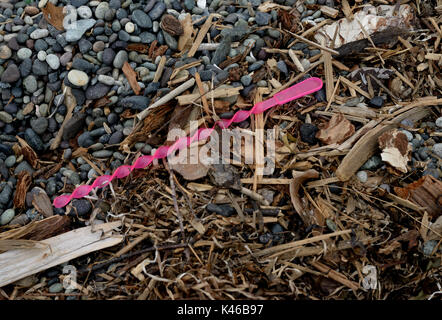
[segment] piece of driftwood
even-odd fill
[[[138,120],[142,120],[148,115],[151,110],[168,102],[176,97],[186,90],[192,87],[195,83],[195,79],[191,78],[158,100],[141,112],[137,114],[137,116]]]
[[[336,176],[342,181],[348,181],[371,156],[376,152],[378,145],[378,139],[383,133],[396,127],[396,124],[407,118],[413,121],[418,121],[431,113],[428,107],[423,107],[416,109],[410,109],[398,115],[387,124],[383,122],[369,131],[356,143],[348,154],[344,158],[336,171]],[[402,109],[408,109],[408,107]]]
[[[65,104],[67,108],[67,112],[63,122],[52,143],[50,146],[50,150],[54,150],[58,148],[58,147],[61,142],[64,129],[65,126],[71,118],[73,114],[73,111],[76,105],[76,100],[72,93],[71,88],[63,84],[64,100]]]
[[[4,286],[26,277],[45,270],[81,256],[92,252],[116,245],[122,241],[123,237],[119,234],[112,231],[121,225],[121,221],[117,221],[99,225],[95,225],[77,229],[39,242],[46,246],[32,248],[11,250],[4,253],[0,254],[0,287]]]
[[[376,32],[369,36],[376,46],[383,45],[393,45],[397,41],[399,36],[405,37],[409,33],[406,29],[394,27],[391,27],[385,30]],[[339,58],[348,56],[358,54],[364,51],[364,49],[371,46],[371,44],[368,38],[347,43],[343,45],[336,49],[339,53]]]
[[[217,88],[213,90],[206,93],[205,95],[207,99],[218,98],[224,98],[236,95],[239,95],[241,89],[242,91],[243,87],[244,86],[238,86],[240,87],[228,88]],[[179,105],[186,105],[190,104],[194,102],[199,102],[200,100],[200,96],[202,96],[198,93],[193,93],[195,94],[190,94],[179,96],[177,98]],[[193,78],[190,80],[194,80]]]
[[[207,19],[201,28],[193,44],[188,53],[188,58],[193,57],[202,41],[203,41],[204,37],[206,37],[208,31],[212,24],[212,20],[214,16],[212,13]]]

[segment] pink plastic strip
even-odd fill
[[[105,175],[97,177],[91,185],[82,185],[76,188],[72,193],[59,196],[54,199],[53,205],[58,208],[66,206],[72,199],[81,198],[88,195],[94,188],[101,188],[107,185],[114,179],[127,177],[134,169],[143,169],[150,165],[156,159],[162,159],[175,152],[188,146],[195,141],[203,140],[210,136],[217,124],[222,129],[229,127],[232,123],[236,123],[244,121],[252,114],[259,114],[274,106],[283,104],[315,92],[321,89],[323,84],[321,79],[313,77],[305,80],[286,89],[276,94],[271,98],[262,102],[258,103],[251,109],[247,111],[243,110],[237,111],[231,119],[223,119],[216,122],[213,128],[209,129],[205,128],[201,128],[196,131],[192,137],[183,137],[179,139],[171,146],[160,146],[153,155],[147,155],[137,158],[132,165],[123,165],[117,168],[112,175]]]

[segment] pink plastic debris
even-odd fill
[[[247,111],[243,110],[237,111],[231,119],[223,119],[215,123],[214,127],[210,129],[205,128],[201,128],[196,131],[192,137],[183,137],[179,139],[171,146],[160,146],[153,155],[147,155],[137,158],[132,165],[124,165],[117,168],[112,175],[104,175],[96,178],[92,185],[83,185],[76,188],[72,193],[59,196],[54,199],[53,205],[58,208],[66,206],[71,200],[81,198],[88,195],[94,188],[101,188],[107,185],[114,179],[127,177],[134,169],[143,169],[150,165],[155,159],[162,159],[173,153],[190,145],[192,142],[206,139],[210,135],[217,125],[221,128],[225,129],[233,123],[241,122],[248,118],[252,114],[258,114],[263,112],[268,109],[277,105],[281,105],[317,91],[321,89],[323,84],[320,78],[312,77],[290,87],[276,94],[271,98],[262,102],[258,103],[251,109]]]

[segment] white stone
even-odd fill
[[[84,72],[79,70],[71,70],[68,74],[68,78],[69,82],[76,86],[80,86],[79,87],[86,85],[88,83],[89,79],[88,75]]]
[[[81,18],[86,19],[88,19],[92,17],[92,13],[91,9],[87,6],[81,6],[77,9],[77,13]]]
[[[132,34],[135,30],[135,27],[133,23],[131,22],[127,22],[125,26],[125,31],[130,34],[131,32]]]
[[[51,69],[56,70],[60,67],[60,62],[58,56],[54,54],[50,54],[46,56],[46,61],[51,68]]]
[[[24,18],[24,22],[29,25],[33,25],[33,19],[29,16],[25,16]]]
[[[97,7],[95,11],[95,15],[97,19],[104,19],[104,16],[106,12],[109,8],[109,4],[106,2],[100,2],[100,3]]]
[[[47,56],[46,52],[44,51],[39,51],[37,55],[37,58],[41,61],[45,61]]]
[[[361,181],[359,182],[365,183],[367,181],[368,177],[367,173],[364,171],[361,171],[357,172],[357,178]]]
[[[38,4],[38,8],[44,8],[46,5],[48,1],[49,0],[40,0]]]
[[[32,50],[28,48],[20,48],[17,53],[17,57],[22,60],[26,59],[31,57],[32,53]]]
[[[206,7],[206,0],[197,0],[197,6],[202,9],[205,9]]]
[[[115,81],[116,80],[112,77],[107,75],[99,75],[98,78],[98,82],[108,85],[114,85]]]
[[[436,126],[442,128],[442,117],[438,117],[440,118],[437,118],[435,122]]]
[[[48,36],[49,35],[49,31],[46,29],[35,29],[30,35],[31,39],[37,40]]]

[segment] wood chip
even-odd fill
[[[316,137],[324,143],[327,144],[341,143],[350,137],[355,133],[355,128],[353,124],[345,118],[342,113],[338,113],[333,115],[333,116],[327,124],[317,132]]]
[[[139,95],[141,91],[141,88],[137,81],[137,76],[136,72],[135,72],[127,61],[125,61],[124,66],[123,64],[122,70],[126,77],[132,89],[136,95]]]

